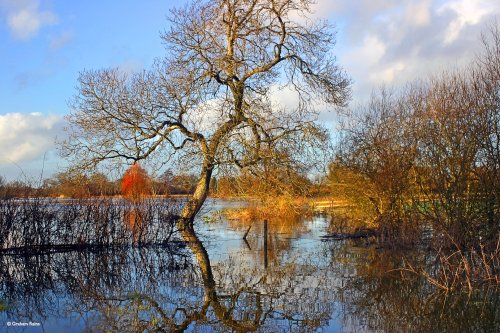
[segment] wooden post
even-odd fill
[[[243,238],[246,242],[247,236],[251,228],[251,226],[249,226],[243,237]]]
[[[243,239],[249,250],[252,250],[249,243],[248,244],[247,237],[248,233],[250,232],[251,226],[249,226],[243,237]]]
[[[264,220],[264,236],[263,234],[264,240],[264,266],[267,270],[268,264],[268,243],[267,245],[268,239],[268,221],[266,220]]]

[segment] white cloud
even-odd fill
[[[28,40],[36,36],[41,28],[47,25],[52,25],[58,23],[58,18],[53,12],[46,10],[41,10],[39,7],[40,4],[38,0],[21,0],[17,1],[9,0],[0,0],[0,7],[6,12],[7,20],[7,24],[12,34],[16,39],[23,40]]]
[[[136,60],[129,60],[118,64],[118,71],[123,74],[127,75],[131,75],[140,71],[144,69],[144,63],[140,61]]]
[[[406,8],[406,18],[408,22],[415,26],[424,26],[429,24],[431,20],[431,12],[432,0],[422,0],[414,2],[413,1],[408,4]]]
[[[353,95],[355,103],[369,98],[371,91],[385,85],[401,86],[408,82],[467,64],[481,51],[480,36],[500,13],[500,1],[496,0],[374,0],[342,1],[318,0],[314,15],[338,23],[338,43],[336,47],[338,54],[339,62],[353,78]]]
[[[0,164],[25,162],[34,160],[41,157],[48,151],[52,150],[54,146],[55,137],[61,129],[62,120],[59,116],[51,115],[44,115],[40,113],[32,113],[28,114],[20,113],[8,113],[4,115],[0,115]]]
[[[399,74],[400,75],[406,68],[406,66],[404,62],[401,61],[396,63],[389,65],[377,71],[372,72],[369,76],[369,80],[375,85],[382,83],[385,84],[391,84]]]
[[[498,0],[459,0],[457,1],[452,1],[444,4],[438,9],[438,13],[442,14],[448,11],[453,12],[456,16],[455,20],[451,21],[447,29],[444,42],[448,44],[456,40],[463,28],[464,28],[468,25],[474,25],[479,23],[483,17],[495,11],[495,7],[498,7]]]
[[[363,62],[366,64],[377,64],[382,58],[386,52],[387,48],[385,44],[378,36],[372,35],[367,35],[364,39],[362,43],[359,48],[353,50],[352,55],[352,59],[359,62]]]
[[[64,31],[64,32],[59,35],[60,36],[52,37],[50,39],[50,49],[55,50],[57,50],[63,47],[72,41],[74,36],[72,32],[68,31]]]
[[[273,86],[271,89],[271,93],[272,103],[286,108],[288,110],[295,110],[299,104],[300,100],[298,93],[290,87],[282,88],[278,86]]]
[[[345,58],[343,64],[346,68],[348,72],[354,79],[354,93],[357,98],[361,91],[369,92],[372,88],[385,83],[389,83],[393,81],[396,71],[402,67],[384,64],[382,62],[387,51],[387,44],[381,40],[379,36],[369,34],[357,45],[350,49],[343,58]]]

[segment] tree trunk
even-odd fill
[[[181,229],[181,237],[188,245],[196,259],[200,269],[204,285],[208,290],[214,290],[215,286],[215,283],[212,271],[208,254],[202,243],[198,238],[191,224]],[[211,299],[214,298],[215,294],[214,292],[206,293]]]
[[[178,224],[179,229],[187,228],[191,228],[193,224],[194,219],[196,215],[199,211],[204,203],[208,195],[210,182],[212,174],[213,169],[213,165],[210,163],[204,163],[195,191],[192,197],[188,200],[186,204],[183,208],[181,212]]]
[[[205,289],[205,304],[210,304],[218,320],[223,324],[231,328],[236,332],[254,332],[261,326],[264,320],[262,318],[262,305],[258,295],[255,303],[256,311],[253,319],[236,319],[234,318],[232,309],[228,309],[225,304],[218,299],[216,287],[216,283],[214,278],[208,253],[201,242],[198,238],[191,224],[180,231],[183,240],[187,243],[193,254],[199,266]],[[236,299],[240,296],[238,292]]]

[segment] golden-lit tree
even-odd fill
[[[85,71],[80,75],[77,93],[72,105],[73,110],[69,116],[69,139],[62,144],[64,154],[84,166],[94,165],[103,161],[157,159],[164,163],[170,161],[174,155],[186,164],[196,164],[199,175],[193,196],[189,199],[180,215],[180,224],[190,226],[207,197],[213,172],[219,168],[246,168],[260,163],[267,152],[287,150],[292,161],[312,164],[312,157],[319,155],[310,152],[326,136],[316,122],[318,114],[318,102],[332,106],[343,105],[349,97],[350,80],[337,64],[332,49],[335,42],[335,34],[328,22],[309,18],[312,0],[204,0],[193,1],[182,8],[173,10],[170,17],[170,28],[162,36],[167,52],[165,57],[157,61],[153,69],[128,76],[115,69]],[[280,105],[272,96],[276,87],[297,95],[300,101],[293,108]]]
[[[373,95],[370,103],[351,115],[342,144],[339,166],[344,169],[343,185],[355,190],[356,197],[365,196],[371,201],[380,227],[392,229],[400,237],[400,231],[406,229],[413,235],[419,221],[431,222],[436,235],[447,235],[455,246],[466,249],[472,244],[489,244],[491,249],[497,248],[499,234],[498,225],[500,209],[500,28],[497,24],[484,38],[484,48],[477,60],[464,69],[446,72],[425,81],[421,81],[396,92],[383,91]],[[357,177],[347,177],[348,173]]]

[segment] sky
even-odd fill
[[[65,115],[70,112],[69,103],[76,90],[78,74],[83,70],[118,67],[123,71],[131,72],[149,67],[155,59],[166,53],[159,36],[168,27],[166,17],[170,8],[181,5],[186,1],[160,0],[135,1],[130,0],[82,1],[52,0],[0,0],[0,175],[10,180],[27,178],[32,179],[47,177],[65,167],[66,163],[57,154],[55,141],[64,137]],[[336,25],[337,41],[335,48],[339,63],[353,79],[353,97],[351,105],[365,101],[372,91],[382,86],[396,86],[447,69],[459,67],[471,61],[481,50],[480,34],[491,24],[500,19],[500,0],[318,0],[313,9],[313,16],[328,20]],[[336,115],[330,112],[321,115],[321,121],[330,122]]]

